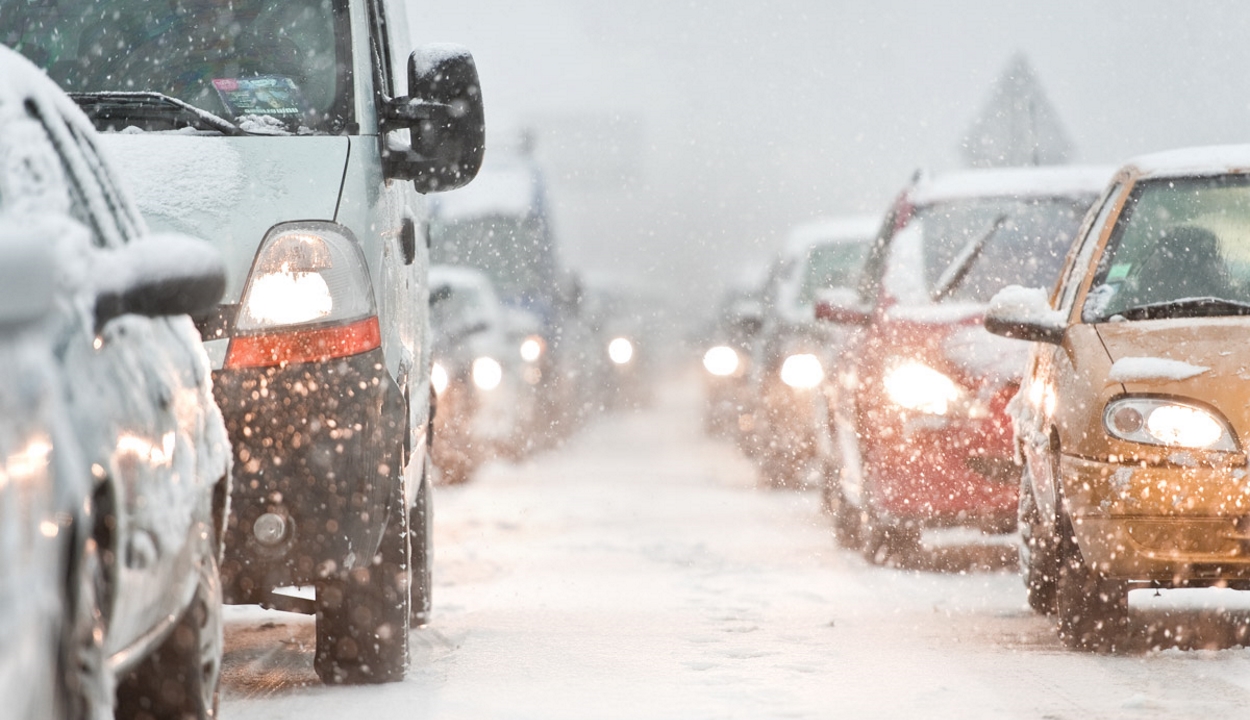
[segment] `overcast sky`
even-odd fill
[[[1197,144],[1250,142],[1250,2],[1095,2],[986,0],[975,2],[792,0],[766,2],[683,0],[461,0],[445,3],[411,1],[408,10],[416,42],[457,41],[473,49],[481,74],[493,144],[520,125],[535,128],[556,214],[557,231],[566,263],[589,277],[642,283],[703,300],[730,279],[759,271],[793,224],[817,217],[853,213],[881,213],[917,166],[937,172],[960,167],[959,142],[990,93],[993,83],[1016,53],[1024,53],[1071,137],[1077,162],[1116,163],[1141,152]]]

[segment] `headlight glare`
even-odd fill
[[[783,382],[790,387],[797,389],[811,389],[820,384],[824,377],[823,369],[819,360],[815,355],[804,353],[788,356],[782,364],[780,375]]]
[[[471,371],[473,382],[479,389],[487,391],[493,390],[499,386],[502,380],[502,368],[499,362],[489,357],[480,357],[473,362]]]
[[[633,344],[629,339],[622,337],[616,337],[609,343],[608,350],[609,357],[616,365],[623,365],[628,363],[632,360],[634,352]]]
[[[449,375],[441,363],[436,362],[432,364],[431,373],[431,383],[436,394],[441,394],[446,391],[450,381]]]
[[[885,374],[883,380],[886,393],[891,401],[903,408],[933,415],[947,415],[952,404],[959,399],[962,393],[958,385],[948,376],[918,361],[906,361],[893,366]]]
[[[545,343],[541,337],[536,335],[531,335],[522,342],[520,348],[520,354],[522,359],[527,362],[533,362],[538,360],[542,355],[545,348]]]
[[[1104,412],[1104,424],[1109,434],[1120,439],[1146,444],[1202,450],[1236,451],[1237,444],[1226,422],[1213,412],[1194,404],[1162,398],[1148,398],[1130,397],[1115,400],[1108,404]]]
[[[706,370],[715,377],[727,377],[736,373],[740,365],[740,360],[737,351],[727,346],[716,346],[709,349],[703,357],[703,364]]]

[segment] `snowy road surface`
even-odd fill
[[[313,627],[309,618],[251,608],[229,608],[222,715],[227,720],[438,718],[456,719],[847,718],[1250,718],[1250,651],[1241,647],[1250,623],[1250,596],[1229,591],[1134,592],[1131,601],[1140,648],[1119,656],[1084,655],[1061,648],[1048,621],[1028,612],[1010,544],[956,534],[928,535],[925,568],[907,570],[872,567],[852,553],[835,549],[814,492],[758,491],[752,465],[727,444],[706,438],[700,430],[698,382],[693,376],[668,386],[654,409],[599,418],[566,446],[517,466],[491,465],[470,485],[438,490],[436,527],[435,612],[431,626],[414,631],[410,678],[399,684],[358,688],[322,687],[312,672]]]

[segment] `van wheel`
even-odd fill
[[[366,684],[402,681],[407,669],[409,648],[411,574],[408,529],[409,513],[404,510],[402,487],[397,489],[398,500],[392,497],[392,511],[377,555],[371,565],[350,570],[344,575],[321,581],[316,586],[316,646],[313,669],[325,684]]]
[[[214,532],[208,531],[208,540],[202,553],[198,586],[193,600],[162,645],[118,684],[115,717],[192,718],[203,720],[217,716],[223,645],[222,614],[222,592],[217,559],[217,545]]]
[[[1058,538],[1054,528],[1043,523],[1033,491],[1030,471],[1026,462],[1019,491],[1018,516],[1018,525],[1020,541],[1019,554],[1020,565],[1026,588],[1027,601],[1031,609],[1040,614],[1050,615],[1056,612],[1056,590],[1059,571]]]
[[[1074,538],[1070,519],[1061,513],[1058,542],[1059,566],[1056,587],[1056,606],[1058,617],[1058,632],[1061,640],[1068,648],[1101,652],[1113,652],[1123,641],[1128,619],[1127,586],[1124,582],[1107,578],[1085,562]]]
[[[889,521],[881,517],[868,506],[863,513],[862,527],[860,529],[861,551],[865,559],[876,565],[902,565],[919,555],[921,538],[920,529],[912,524]]]

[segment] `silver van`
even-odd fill
[[[102,141],[154,229],[182,232],[212,239],[227,261],[228,277],[223,304],[196,320],[212,361],[214,388],[234,448],[234,479],[222,572],[225,600],[317,614],[316,672],[327,683],[387,682],[404,677],[410,623],[428,617],[430,584],[428,433],[430,414],[426,219],[422,194],[455,189],[475,177],[483,156],[484,118],[475,65],[468,51],[453,45],[426,46],[411,52],[403,3],[386,0],[39,0],[0,5],[6,41],[48,71],[105,134]],[[312,586],[314,595],[274,591]]]

